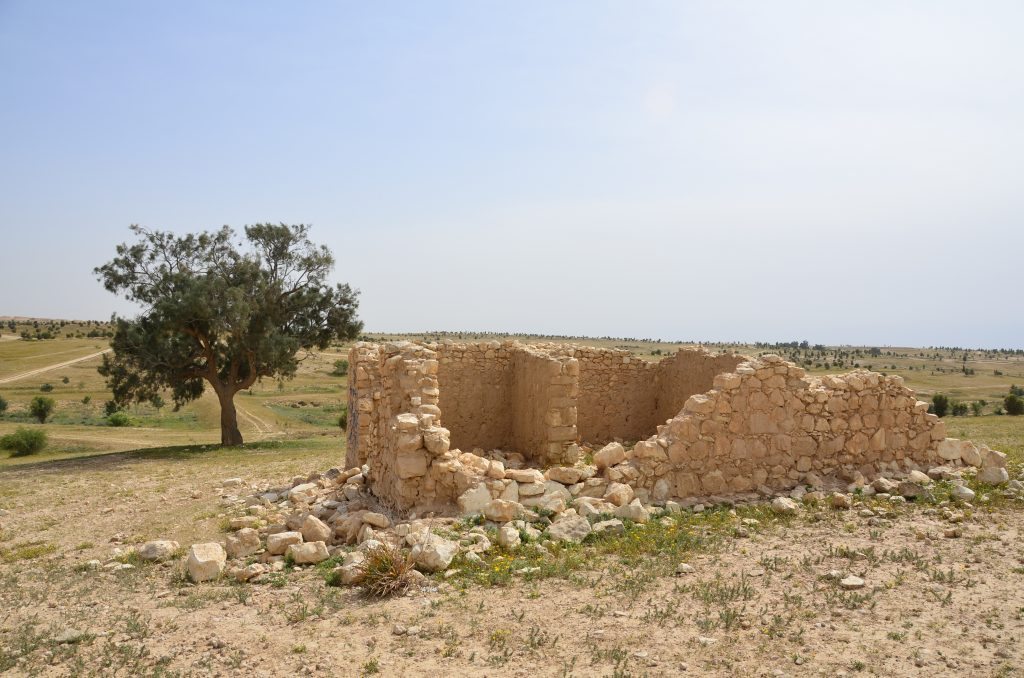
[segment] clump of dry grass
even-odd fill
[[[384,544],[370,549],[366,554],[365,559],[357,567],[357,575],[353,584],[362,588],[367,594],[377,597],[387,597],[403,592],[408,589],[412,582],[411,574],[413,567],[411,556],[402,552],[399,548]]]

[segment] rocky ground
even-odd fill
[[[270,468],[282,475],[264,480],[210,474],[262,468],[252,464],[161,474],[157,482],[145,467],[82,469],[74,476],[38,478],[29,470],[5,473],[2,481],[30,490],[4,490],[0,574],[0,669],[15,675],[275,675],[298,672],[316,675],[818,675],[911,675],[950,670],[966,675],[1014,675],[1024,662],[1024,503],[1017,478],[996,488],[953,468],[843,487],[799,488],[788,497],[747,497],[743,503],[647,506],[609,484],[597,498],[570,491],[584,479],[561,471],[516,481],[543,486],[534,505],[487,518],[401,520],[374,504],[363,488],[360,469],[288,476],[291,467]],[[423,572],[404,595],[380,601],[344,584],[365,554],[384,542],[401,546]],[[101,497],[87,489],[101,478],[112,490]],[[488,500],[468,513],[507,509]],[[189,518],[200,505],[208,508],[197,528]]]

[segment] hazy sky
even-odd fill
[[[361,314],[369,330],[477,329],[703,340],[775,340],[894,345],[1024,346],[1024,2],[722,2],[251,2],[0,1],[0,315],[103,318],[132,309],[103,290],[90,271],[111,257],[132,223],[184,232],[265,221],[313,224],[312,237],[330,246],[339,259],[337,278],[362,290]]]

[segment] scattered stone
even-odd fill
[[[362,521],[366,524],[382,529],[386,529],[390,526],[391,522],[389,518],[383,514],[376,512],[365,512],[362,517]]]
[[[917,470],[912,470],[907,477],[908,482],[916,483],[923,486],[928,485],[933,481],[928,475]]]
[[[951,491],[951,494],[954,499],[961,502],[969,502],[974,500],[975,496],[975,492],[966,486],[960,485],[954,485]]]
[[[695,570],[693,566],[687,563],[679,563],[676,567],[675,572],[677,575],[690,574],[694,572]]]
[[[642,505],[639,499],[635,499],[628,504],[620,506],[615,509],[614,515],[618,518],[631,521],[640,524],[648,523],[650,516],[649,512]]]
[[[302,543],[303,539],[302,534],[296,531],[286,531],[268,535],[267,540],[267,552],[271,555],[284,555],[289,546]]]
[[[783,515],[791,515],[797,513],[799,509],[798,504],[793,499],[786,497],[777,497],[772,501],[771,506],[773,512]]]
[[[201,582],[216,579],[221,575],[225,566],[227,555],[221,544],[214,542],[191,545],[186,564],[190,578],[196,582]]]
[[[564,485],[573,485],[581,481],[583,473],[582,469],[564,466],[554,466],[547,469],[544,475],[546,479],[560,483]]]
[[[52,640],[55,644],[75,644],[90,637],[88,633],[74,629],[65,629],[53,637]]]
[[[608,487],[603,498],[616,506],[622,506],[630,503],[634,497],[634,491],[632,487],[626,484],[618,482],[611,482]]]
[[[152,562],[164,561],[172,558],[180,547],[179,543],[175,541],[165,540],[155,540],[144,543],[138,550],[138,555],[144,560]]]
[[[491,495],[485,483],[480,483],[475,486],[467,490],[458,497],[457,502],[461,515],[473,515],[482,513],[487,505],[491,500]]]
[[[512,525],[505,525],[498,529],[498,535],[497,540],[499,545],[507,549],[512,549],[518,547],[521,542],[521,538],[520,531]]]
[[[1009,480],[1008,472],[1006,468],[996,467],[983,467],[978,472],[976,478],[979,482],[991,485],[1001,485],[1006,484]]]
[[[626,460],[626,453],[625,448],[619,443],[613,441],[594,454],[594,462],[599,470],[617,465]]]
[[[319,519],[312,515],[307,515],[303,522],[300,531],[304,542],[326,542],[330,540],[333,533],[332,529]]]
[[[853,503],[851,495],[835,492],[830,495],[830,502],[832,507],[838,509],[848,509],[852,508]]]
[[[445,570],[451,563],[457,553],[459,548],[457,543],[445,539],[437,535],[430,534],[426,540],[413,546],[411,553],[412,560],[417,566],[429,572],[435,572]]]
[[[905,499],[914,499],[925,493],[923,486],[915,482],[904,481],[899,483],[898,490],[900,496]]]
[[[592,527],[592,532],[599,534],[607,533],[623,535],[625,531],[625,527],[621,520],[617,519],[608,519],[610,520],[601,521],[594,523]]]
[[[517,518],[523,508],[522,505],[516,502],[499,499],[493,499],[488,502],[483,510],[484,516],[489,520],[500,523],[508,522]]]
[[[259,534],[255,529],[249,528],[243,528],[228,536],[226,540],[226,551],[229,557],[234,558],[245,558],[259,551],[261,547],[261,543]]]
[[[865,582],[862,578],[852,575],[850,575],[840,581],[840,586],[846,590],[854,590],[863,588],[865,586]]]
[[[578,515],[571,515],[567,514],[559,517],[552,525],[548,527],[547,532],[552,539],[556,541],[579,542],[591,532],[591,526],[588,520]]]
[[[291,557],[292,561],[297,565],[315,564],[323,561],[330,557],[326,544],[322,541],[316,541],[289,545],[287,551],[287,555]]]

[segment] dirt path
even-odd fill
[[[113,350],[111,349],[106,349],[101,351],[74,359],[24,372],[8,377],[0,378],[0,384],[9,383],[50,371],[68,366],[98,357]]]
[[[256,432],[258,439],[261,440],[271,436],[283,433],[275,428],[273,425],[260,418],[241,405],[236,403],[236,409],[240,417],[252,425]]]

